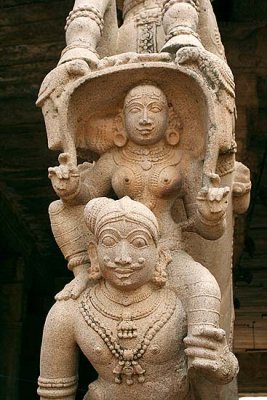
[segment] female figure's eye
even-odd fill
[[[151,112],[156,113],[160,112],[161,111],[161,107],[159,106],[154,105],[154,107],[153,105],[150,109]]]
[[[107,247],[111,247],[115,246],[116,242],[115,238],[109,235],[107,235],[103,237],[101,241],[102,244]]]
[[[147,242],[145,238],[141,237],[136,237],[132,239],[131,243],[134,247],[138,248],[141,248],[146,247],[148,243]]]
[[[130,113],[137,113],[141,111],[142,110],[138,107],[131,107],[129,110]]]

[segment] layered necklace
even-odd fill
[[[147,171],[147,170],[151,169],[154,164],[160,164],[164,163],[168,164],[168,161],[173,158],[174,151],[171,147],[167,145],[163,146],[162,143],[158,146],[151,147],[145,146],[137,146],[129,142],[128,146],[122,149],[121,154],[122,159],[139,164],[143,170]]]
[[[156,297],[154,290],[149,290],[136,298],[132,297],[132,301],[126,305],[123,301],[124,295],[122,294],[120,303],[118,296],[112,296],[107,290],[104,283],[99,284],[85,292],[80,303],[80,311],[88,326],[94,330],[102,339],[113,356],[119,361],[113,370],[115,377],[115,383],[121,384],[125,375],[127,385],[130,385],[134,383],[133,377],[136,376],[139,383],[145,382],[145,371],[142,367],[139,362],[147,350],[152,340],[172,316],[176,307],[176,295],[168,289],[157,290]],[[151,316],[148,326],[143,335],[140,335],[134,321],[146,318],[146,317]],[[101,322],[101,316],[118,321],[115,334]],[[134,338],[138,340],[138,344],[134,348],[122,346],[121,340],[133,339]],[[117,309],[119,304],[122,311],[116,312],[112,311]],[[134,305],[140,303],[138,308]]]

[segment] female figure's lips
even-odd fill
[[[136,128],[138,131],[143,132],[150,132],[155,128],[153,127],[149,127],[151,126],[148,127]]]

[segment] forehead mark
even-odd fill
[[[126,104],[126,108],[129,108],[133,106],[143,106],[148,107],[149,105],[156,104],[154,105],[168,106],[166,105],[168,104],[160,99],[151,99],[150,97],[146,98],[144,96],[144,101],[140,102],[137,101],[137,99],[132,99]]]
[[[151,86],[147,85],[149,86],[140,86],[132,89],[126,96],[125,101],[125,105],[126,105],[132,101],[135,100],[143,99],[144,97],[156,100],[159,100],[167,104],[167,100],[165,95],[163,91],[159,88]]]

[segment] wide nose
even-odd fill
[[[147,108],[148,107],[144,107],[140,121],[140,124],[143,125],[151,124],[152,122],[149,116],[149,114]]]
[[[127,265],[132,263],[132,259],[129,253],[129,251],[127,243],[124,241],[122,241],[118,247],[117,252],[117,254],[115,258],[115,263],[117,263],[123,265]]]

